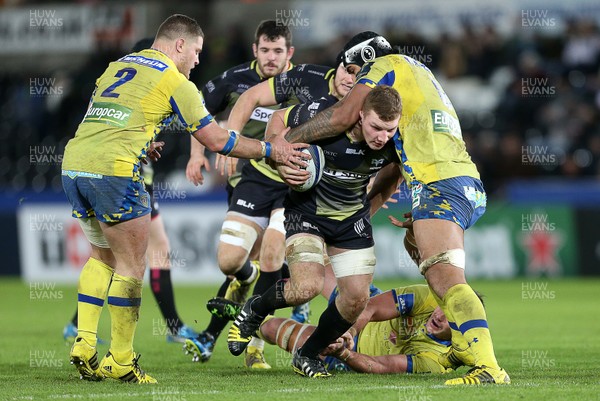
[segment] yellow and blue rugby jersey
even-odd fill
[[[457,115],[450,100],[429,69],[421,63],[405,55],[394,54],[378,58],[364,65],[357,77],[357,83],[373,87],[379,85],[390,85],[399,92],[402,102],[402,116],[399,122],[400,136],[395,139],[396,148],[403,165],[403,175],[408,185],[418,182],[428,183],[458,176],[469,176],[479,179],[479,174],[465,147]]]
[[[425,324],[437,306],[436,302],[427,285],[414,285],[410,286],[397,288],[392,290],[399,316],[395,319],[379,322],[370,322],[360,331],[357,346],[357,352],[373,356],[408,354],[414,355],[423,352],[434,352],[441,353],[446,351],[451,342],[440,340],[428,334],[425,328]]]
[[[62,166],[63,170],[121,177],[139,177],[140,160],[145,156],[147,147],[161,129],[169,125],[176,114],[187,131],[191,133],[209,124],[213,119],[204,106],[204,102],[201,94],[193,83],[180,73],[171,59],[162,52],[150,49],[130,54],[110,64],[98,80],[87,111],[75,135],[66,145]]]

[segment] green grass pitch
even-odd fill
[[[192,400],[332,400],[337,401],[354,400],[439,401],[446,400],[600,400],[600,304],[598,292],[600,279],[565,280],[529,279],[472,282],[473,287],[485,294],[489,321],[499,361],[512,377],[511,386],[443,387],[444,379],[466,372],[465,368],[449,375],[375,375],[340,373],[327,380],[315,380],[296,376],[289,366],[290,356],[274,347],[267,346],[266,356],[273,369],[269,371],[251,371],[243,367],[242,357],[232,357],[226,349],[225,335],[221,337],[209,363],[191,363],[191,356],[183,356],[181,345],[166,343],[159,311],[147,284],[135,342],[136,351],[142,354],[140,365],[160,382],[154,386],[141,386],[109,381],[94,383],[80,381],[75,369],[68,363],[69,347],[63,342],[61,332],[75,309],[76,289],[72,286],[37,285],[33,287],[18,280],[2,279],[0,283],[0,319],[3,328],[0,337],[0,399],[19,400],[58,399],[185,401]],[[209,317],[204,304],[217,291],[215,286],[190,287],[176,286],[177,307],[185,322],[199,330],[204,328]],[[99,333],[101,338],[109,340],[109,319],[106,309],[102,316]],[[326,302],[320,299],[312,302],[312,321],[316,322]],[[384,290],[409,283],[399,281],[376,282]],[[100,345],[99,354],[107,350],[107,345]]]

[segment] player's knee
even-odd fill
[[[431,256],[423,261],[419,265],[419,269],[421,274],[425,275],[428,269],[435,265],[442,264],[450,265],[462,270],[464,272],[465,267],[466,263],[465,261],[466,257],[464,249],[456,248],[458,249],[452,249],[439,253],[435,255]]]
[[[238,221],[225,220],[222,226],[218,251],[218,260],[219,266],[223,273],[228,274],[233,274],[241,267],[247,258],[249,253],[252,249],[258,235],[255,229],[249,225]]]
[[[369,298],[368,289],[365,291],[352,291],[344,293],[343,292],[339,292],[337,304],[341,315],[347,320],[354,322],[366,306]]]
[[[236,273],[246,261],[248,257],[248,252],[242,248],[238,247],[220,244],[217,255],[217,259],[218,265],[220,269],[224,274],[228,275],[232,275]]]
[[[311,300],[318,296],[321,292],[323,287],[323,281],[316,277],[312,277],[310,278],[306,278],[300,281],[296,282],[292,280],[289,281],[286,288],[285,293],[286,300],[294,305],[302,304]]]

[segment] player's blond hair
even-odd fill
[[[176,40],[180,38],[200,37],[204,37],[204,34],[201,28],[195,19],[181,14],[174,14],[167,18],[160,26],[156,35],[156,39]]]
[[[386,121],[391,121],[399,117],[402,111],[402,105],[400,96],[396,90],[390,86],[384,85],[377,86],[370,91],[366,98],[363,106],[363,110],[365,113],[372,110],[378,115],[381,120]]]

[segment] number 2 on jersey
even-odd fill
[[[120,93],[113,92],[116,88],[124,84],[132,79],[136,75],[137,71],[133,68],[125,68],[118,71],[115,75],[115,77],[120,78],[119,80],[110,86],[102,92],[101,97],[107,97],[118,98]]]

